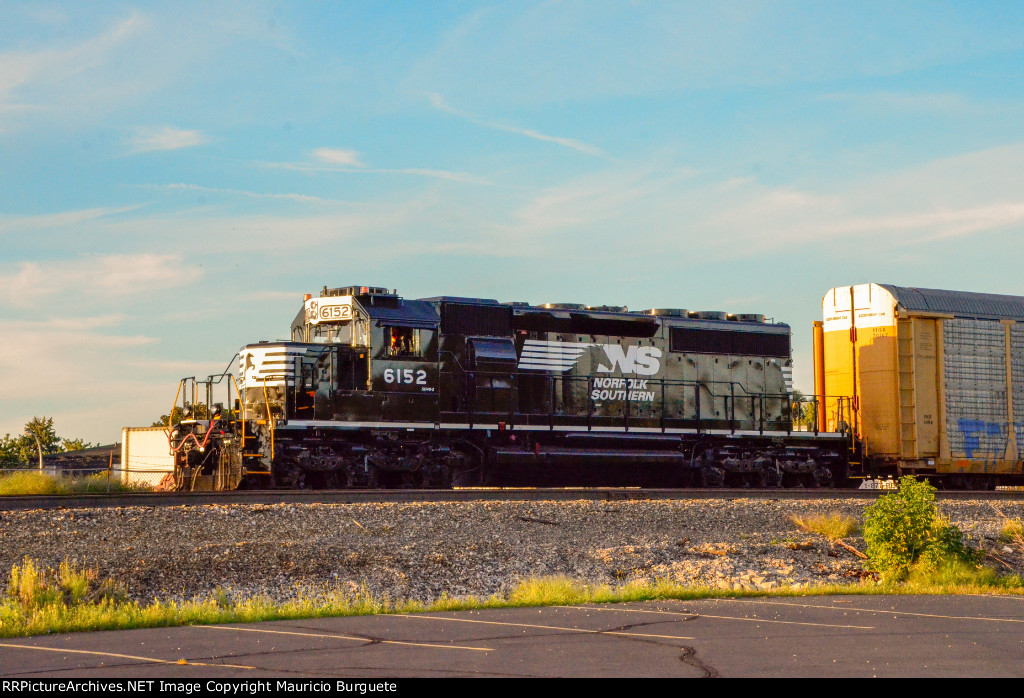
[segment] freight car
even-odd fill
[[[815,392],[851,396],[853,407],[849,429],[855,437],[854,473],[869,478],[911,473],[926,477],[938,486],[959,489],[990,489],[998,485],[1023,485],[1024,440],[1024,297],[904,287],[872,283],[832,288],[823,298],[823,320],[814,324]],[[819,418],[827,430],[839,427],[835,401],[827,399],[818,404]]]
[[[791,327],[758,316],[666,309],[628,311],[626,307],[567,304],[533,305],[475,298],[441,297],[408,300],[383,287],[324,288],[316,298],[307,295],[291,326],[290,340],[247,344],[238,352],[238,374],[182,380],[178,395],[192,414],[167,428],[179,489],[232,489],[236,487],[434,487],[504,485],[828,486],[848,483],[854,418],[851,398],[838,397],[805,405],[792,399]],[[211,402],[219,383],[227,386],[225,403]],[[823,429],[826,412],[833,428]]]

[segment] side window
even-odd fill
[[[349,324],[343,325],[325,324],[316,325],[312,327],[311,341],[315,343],[338,343],[347,344],[351,343],[352,328]]]
[[[420,330],[407,327],[387,327],[385,331],[385,354],[389,357],[420,357],[422,353],[420,343]]]

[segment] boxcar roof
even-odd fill
[[[1024,320],[1024,297],[995,294],[918,288],[879,284],[883,288],[890,292],[899,304],[908,311],[947,313],[959,317],[986,319],[1007,319]]]

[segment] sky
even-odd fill
[[[146,426],[170,409],[179,377],[220,373],[247,342],[285,338],[304,294],[342,285],[386,286],[409,298],[449,295],[538,303],[563,302],[761,313],[792,326],[796,387],[812,393],[811,323],[821,317],[821,298],[830,287],[866,282],[1024,295],[1024,3],[1016,2],[499,2],[34,2],[0,1],[0,433],[19,434],[31,416],[53,416],[58,435],[100,443],[119,441],[122,426]]]

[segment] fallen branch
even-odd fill
[[[862,553],[853,547],[838,539],[833,542],[842,547],[855,555],[859,558],[864,559],[868,559],[867,555]]]
[[[990,558],[1004,565],[1010,570],[1014,570],[1013,566],[990,552],[986,551],[986,557]]]

